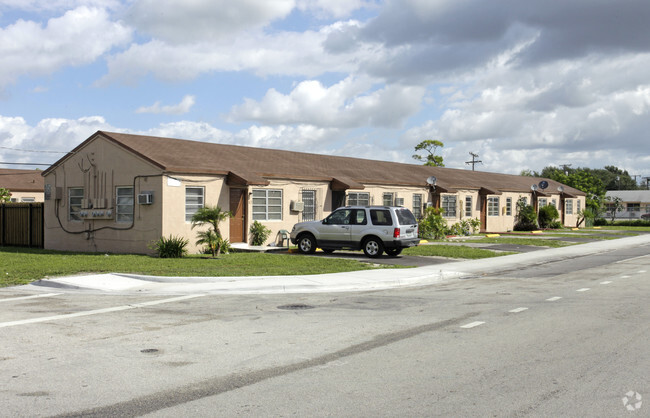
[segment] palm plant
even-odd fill
[[[213,258],[217,256],[217,253],[221,246],[220,240],[216,233],[215,233],[213,229],[207,229],[209,230],[202,231],[197,234],[198,238],[199,238],[196,242],[197,245],[205,245],[211,250]]]
[[[221,251],[221,246],[223,239],[218,225],[223,221],[233,216],[230,211],[225,211],[218,206],[206,206],[201,208],[193,215],[191,220],[192,228],[208,224],[213,228],[207,230],[213,232],[214,236],[210,238],[210,241],[202,242],[200,243],[209,245],[213,252],[213,256],[218,257]],[[200,232],[198,235],[200,239],[197,244],[205,239],[208,239],[204,232]],[[213,248],[211,243],[215,238],[216,240]]]

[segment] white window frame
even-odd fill
[[[548,205],[548,199],[546,198],[539,198],[538,203],[538,208],[540,208]]]
[[[192,217],[199,209],[204,207],[205,203],[205,186],[185,186],[185,222],[191,222]],[[195,195],[187,194],[191,190],[196,191],[200,191],[200,193]],[[193,197],[195,196],[197,197],[196,201],[192,201],[187,198]]]
[[[568,215],[573,215],[573,199],[566,199],[565,204],[565,214]]]
[[[473,211],[473,197],[471,196],[466,196],[465,199],[465,216],[468,217],[472,217]]]
[[[512,216],[512,199],[511,197],[507,197],[506,199],[505,214],[507,216]]]
[[[132,186],[117,186],[115,193],[115,221],[119,223],[132,223],[134,219],[134,190]],[[130,191],[130,194],[121,195],[120,193],[125,191]]]
[[[500,203],[500,199],[497,195],[492,197],[488,197],[487,200],[487,216],[499,216]]]
[[[79,214],[82,208],[82,204],[84,197],[84,187],[69,187],[68,190],[68,220],[74,222],[81,222],[82,220]]]
[[[368,192],[350,192],[347,196],[348,205],[353,206],[370,206],[370,197]]]
[[[423,206],[422,202],[423,196],[422,194],[413,194],[413,213],[416,219],[418,219],[422,217],[423,211]]]
[[[385,192],[384,194],[383,192],[382,201],[384,206],[393,206],[394,204],[394,193],[390,192]]]
[[[31,202],[35,202],[35,197],[22,197],[21,200],[21,202],[25,202],[27,203]]]
[[[441,195],[441,207],[443,211],[443,217],[452,218],[456,218],[457,202],[457,195]]]
[[[303,189],[301,192],[301,199],[303,203],[303,210],[301,214],[302,221],[312,221],[316,219],[316,190],[312,189]]]
[[[283,190],[279,189],[253,189],[253,193],[252,197],[253,201],[253,206],[252,219],[259,221],[282,221],[283,217],[282,209],[283,207]]]

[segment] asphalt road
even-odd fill
[[[0,369],[3,379],[0,395],[3,416],[528,416],[649,416],[650,406],[650,324],[650,249],[648,245],[594,255],[446,281],[432,286],[359,293],[247,296],[197,295],[172,296],[75,293],[26,293],[19,288],[0,289]],[[28,320],[45,317],[53,319],[32,324]]]

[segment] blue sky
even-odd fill
[[[68,151],[99,129],[114,131],[414,163],[413,146],[425,139],[438,139],[445,144],[441,152],[447,167],[466,168],[472,151],[484,162],[476,169],[516,174],[525,169],[540,170],[547,165],[600,168],[613,164],[635,175],[650,176],[650,117],[650,42],[650,3],[645,0],[499,1],[463,0],[191,0],[0,0],[0,167],[33,168],[38,166],[5,164],[11,162],[51,164],[63,154],[30,151]]]

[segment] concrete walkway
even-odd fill
[[[241,277],[166,277],[123,274],[96,274],[71,276],[40,280],[24,287],[30,290],[51,291],[55,288],[61,291],[88,291],[133,294],[256,294],[338,292],[380,290],[405,286],[424,286],[460,278],[468,278],[492,272],[521,268],[631,247],[648,246],[650,255],[650,233],[637,236],[612,240],[606,240],[579,245],[478,260],[459,261],[414,268],[398,269],[383,269],[316,275]]]

